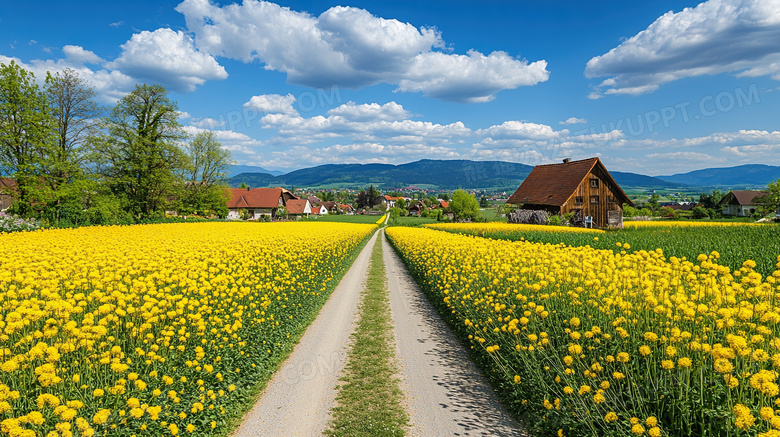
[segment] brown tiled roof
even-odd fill
[[[286,194],[293,197],[290,192],[280,187],[274,188],[259,188],[247,189],[235,188],[231,189],[231,198],[228,202],[228,208],[275,208],[279,206],[279,199]]]
[[[764,191],[750,190],[733,190],[728,194],[732,194],[734,199],[737,201],[737,204],[745,206],[748,205],[753,205],[754,200],[757,196],[768,194]],[[724,204],[724,200],[731,204],[731,197],[727,194],[718,204]]]
[[[338,205],[338,203],[334,201],[325,201],[327,202],[323,202],[322,205],[323,206],[330,211],[333,207]]]
[[[440,201],[440,206],[443,208],[449,208],[449,202],[447,201]]]
[[[287,201],[286,207],[289,214],[302,214],[306,213],[305,209],[309,203],[307,199],[292,199]]]
[[[621,196],[620,203],[631,203],[629,199],[600,162],[598,157],[588,159],[555,164],[541,165],[535,167],[511,197],[506,202],[510,204],[530,204],[554,206],[563,206],[586,176],[599,164],[618,191],[616,195]]]
[[[11,178],[0,178],[0,190],[4,190],[2,189],[7,188],[14,189],[17,185],[17,184],[15,180]]]

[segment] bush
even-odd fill
[[[24,231],[29,231],[37,229],[41,227],[41,223],[33,219],[24,219],[11,215],[7,214],[4,212],[0,211],[0,233]]]

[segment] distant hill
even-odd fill
[[[626,172],[610,171],[610,173],[618,184],[622,187],[642,187],[665,188],[671,188],[684,186],[684,184],[666,181],[658,178],[634,173]]]
[[[270,174],[276,176],[283,174],[285,172],[277,171],[273,171],[267,170],[261,167],[256,166],[238,165],[231,165],[228,172],[228,177],[230,178],[238,175],[244,173],[263,173]]]
[[[429,160],[428,159],[400,165],[382,164],[330,164],[298,170],[278,176],[261,172],[248,172],[237,175],[229,179],[230,186],[239,187],[242,182],[252,187],[280,186],[313,187],[332,185],[361,187],[370,184],[385,188],[400,188],[408,186],[434,186],[441,189],[474,188],[504,188],[513,190],[518,187],[534,167],[528,165],[501,161],[442,160]],[[612,172],[613,176],[621,186],[634,187],[672,187],[681,185],[648,176],[622,172]]]
[[[739,166],[723,168],[711,168],[693,171],[686,173],[667,176],[657,176],[657,178],[670,182],[689,185],[700,186],[717,186],[733,188],[765,187],[768,183],[780,178],[780,166],[774,166],[759,164],[748,164]]]

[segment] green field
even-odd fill
[[[745,260],[754,260],[757,265],[755,270],[763,275],[771,275],[773,271],[780,268],[778,258],[780,254],[780,225],[767,224],[750,226],[698,226],[631,228],[611,232],[575,233],[541,231],[519,231],[515,232],[470,230],[453,230],[452,232],[474,235],[489,238],[515,241],[520,240],[553,244],[563,243],[572,246],[588,246],[599,249],[618,251],[622,250],[616,243],[628,243],[631,250],[654,250],[660,247],[667,258],[674,256],[680,258],[685,257],[689,260],[695,260],[699,254],[709,254],[716,250],[720,255],[719,264],[735,269],[740,268]]]
[[[398,217],[389,219],[388,226],[397,226],[418,227],[426,224],[430,224],[437,223],[437,220],[432,218],[410,217]]]

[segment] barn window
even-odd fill
[[[599,204],[599,196],[590,196],[590,203],[595,205]]]
[[[591,179],[590,182],[590,187],[593,188],[598,188],[599,184],[599,180],[597,179]]]
[[[576,197],[575,198],[575,205],[582,205],[583,203],[583,197],[579,196],[578,196]]]
[[[608,198],[608,202],[611,204],[615,203],[615,199],[614,197],[610,195]]]

